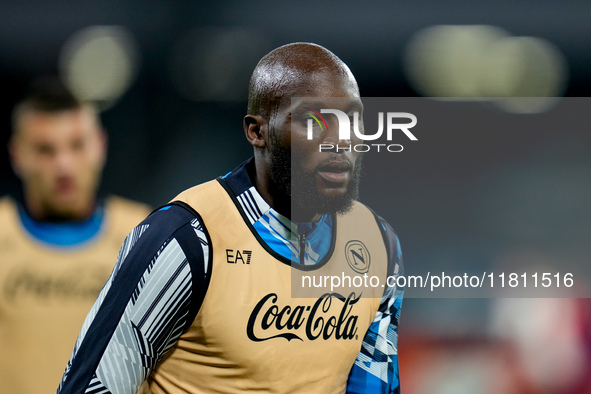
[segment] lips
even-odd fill
[[[319,167],[317,171],[319,175],[327,181],[333,183],[342,183],[348,181],[350,177],[351,166],[348,161],[333,161]]]
[[[65,195],[69,195],[73,194],[76,190],[76,185],[73,179],[72,178],[62,177],[64,178],[59,178],[56,182],[55,186],[55,190],[56,194],[63,196]]]

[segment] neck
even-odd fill
[[[321,217],[322,215],[319,213],[308,213],[304,212],[296,213],[292,212],[292,216],[291,219],[293,222],[300,223],[304,223],[308,222],[313,223],[317,222]]]
[[[68,209],[60,210],[53,209],[50,207],[45,206],[40,202],[30,198],[25,198],[25,204],[26,210],[30,217],[36,221],[61,222],[71,221],[72,222],[81,222],[85,221],[91,217],[94,211],[95,206],[94,202],[86,204],[82,207],[68,207]]]

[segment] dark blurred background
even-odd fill
[[[574,102],[585,107],[590,101],[560,101],[560,97],[591,97],[591,1],[499,1],[490,3],[467,1],[335,1],[319,2],[223,1],[211,2],[151,0],[87,1],[83,2],[6,0],[0,2],[0,81],[3,97],[0,113],[0,142],[4,147],[9,137],[11,108],[30,79],[46,74],[58,74],[81,96],[99,103],[111,146],[101,190],[159,205],[171,199],[181,190],[227,172],[252,154],[242,132],[249,76],[260,57],[277,46],[296,41],[311,41],[327,47],[349,64],[365,97],[443,96],[448,97],[558,97],[533,103],[507,100],[476,100],[473,111],[490,111],[509,116],[536,116]],[[536,129],[515,133],[447,132],[448,138],[425,134],[391,161],[388,168],[368,166],[367,172],[380,173],[366,182],[367,187],[379,187],[379,180],[396,186],[382,199],[366,189],[362,197],[388,220],[400,236],[407,270],[416,265],[446,270],[477,261],[484,266],[557,265],[562,261],[590,263],[589,243],[591,215],[591,120],[583,108],[574,124],[557,124],[536,136]],[[408,299],[404,303],[400,333],[401,373],[404,393],[591,393],[590,377],[591,337],[588,299]],[[16,193],[20,185],[10,170],[6,149],[0,150],[0,195]]]

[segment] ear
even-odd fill
[[[10,163],[14,172],[20,179],[21,175],[21,150],[19,145],[18,147],[18,142],[16,141],[16,137],[12,136],[8,143],[8,150],[10,159]]]
[[[257,148],[264,148],[267,144],[267,138],[268,124],[266,120],[262,117],[258,115],[246,115],[243,121],[243,128],[247,139],[250,144]]]
[[[101,127],[98,131],[99,131],[99,141],[101,153],[102,168],[106,163],[106,162],[108,151],[108,142],[109,144],[108,136],[107,132]]]

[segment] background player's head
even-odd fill
[[[338,125],[333,117],[327,116],[328,129],[314,136],[313,140],[307,140],[306,122],[295,122],[297,114],[309,105],[321,108],[337,108],[343,101],[336,103],[329,98],[344,97],[356,104],[354,110],[361,111],[358,85],[353,75],[345,63],[330,51],[318,45],[309,43],[293,43],[275,49],[262,58],[253,72],[249,87],[248,114],[243,121],[247,138],[254,147],[257,172],[257,187],[279,212],[289,215],[295,220],[309,220],[318,214],[327,213],[346,212],[357,195],[360,161],[357,153],[343,150],[339,153],[319,152],[319,143],[323,142],[350,146],[351,141],[338,141]],[[292,100],[292,98],[312,98],[317,98],[312,104],[307,100]],[[342,108],[348,111],[354,108]]]
[[[106,138],[97,115],[93,107],[77,100],[65,86],[56,78],[47,77],[33,82],[23,98],[14,108],[12,118],[12,135],[9,144],[10,157],[14,171],[22,181],[25,203],[30,214],[37,220],[84,220],[92,214],[96,201],[96,194],[106,155]]]

